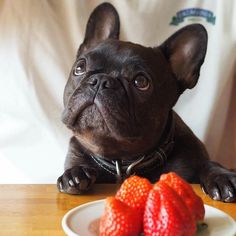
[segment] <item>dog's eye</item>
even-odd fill
[[[77,76],[84,74],[86,71],[86,64],[85,60],[82,60],[78,61],[78,62],[73,72],[74,75]]]
[[[150,84],[149,79],[142,75],[139,75],[135,77],[134,82],[134,86],[138,89],[142,91],[148,90],[150,86]]]

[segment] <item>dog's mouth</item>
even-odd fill
[[[122,139],[125,137],[132,137],[136,135],[133,128],[130,118],[125,111],[124,107],[113,106],[111,107],[108,103],[103,103],[102,99],[96,97],[93,103],[87,102],[82,105],[78,107],[74,106],[73,108],[65,108],[65,109],[62,115],[62,120],[70,130],[71,129],[76,135],[82,135],[90,133],[95,137],[113,137],[117,139]]]
[[[69,107],[71,106],[66,107],[63,112],[62,115],[62,121],[67,127],[73,131],[75,131],[77,126],[78,126],[78,121],[80,114],[84,111],[82,110],[87,110],[85,109],[93,104],[89,102],[90,103],[85,103],[82,105],[78,104],[76,107],[76,105]]]
[[[90,104],[79,112],[77,114],[75,117],[73,124],[73,131],[78,134],[84,134],[85,132],[102,133],[106,134],[109,133],[109,129],[107,125],[106,121],[103,116],[98,107],[95,103],[91,104]]]

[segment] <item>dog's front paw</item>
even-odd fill
[[[201,181],[201,185],[204,192],[207,194],[214,200],[226,202],[235,202],[236,200],[236,172],[230,171],[219,167],[211,170],[207,176]]]
[[[81,194],[87,191],[95,181],[96,179],[96,174],[95,170],[87,167],[76,166],[66,170],[63,175],[58,178],[57,182],[57,186],[60,192],[62,192],[70,194]]]

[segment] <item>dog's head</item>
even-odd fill
[[[64,92],[64,101],[65,109],[63,115],[63,122],[72,130],[79,141],[88,151],[97,155],[112,158],[127,157],[131,158],[147,152],[157,145],[160,139],[172,108],[183,91],[188,88],[192,88],[196,85],[199,75],[201,66],[204,60],[207,44],[207,33],[203,26],[196,24],[185,27],[178,31],[169,38],[159,47],[146,47],[136,44],[119,40],[119,16],[111,4],[103,3],[93,11],[88,21],[84,40],[80,47]]]

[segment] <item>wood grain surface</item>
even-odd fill
[[[58,192],[56,185],[0,185],[0,236],[11,235],[17,236],[46,235],[56,235],[54,236],[64,235],[61,225],[61,220],[66,212],[75,207],[84,203],[105,198],[108,196],[114,195],[119,186],[110,184],[96,184],[92,191],[82,196],[69,195]],[[210,198],[203,193],[198,185],[192,185],[197,194],[202,197],[204,203],[222,210],[233,217],[236,221],[236,203],[224,203],[211,200]]]

